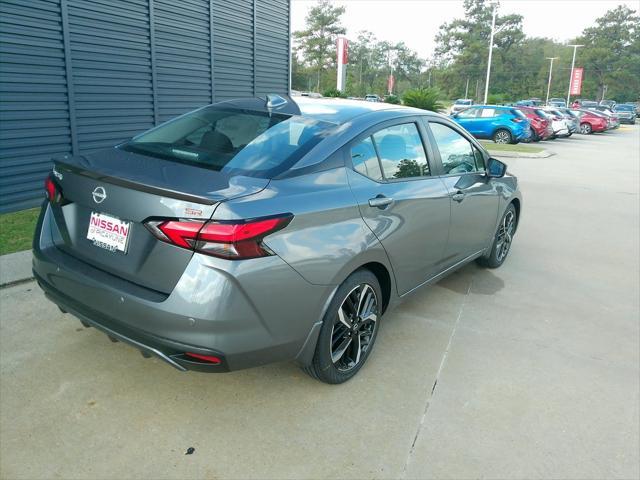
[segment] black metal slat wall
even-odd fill
[[[13,211],[38,205],[42,198],[42,180],[51,167],[51,157],[66,153],[86,153],[115,144],[158,123],[213,101],[275,92],[286,93],[289,87],[289,38],[290,0],[3,0],[0,4],[0,212]]]

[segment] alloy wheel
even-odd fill
[[[508,211],[503,220],[499,228],[496,249],[496,257],[498,262],[502,262],[508,253],[512,242],[513,235],[515,228],[515,215],[513,211]]]
[[[345,372],[355,368],[360,362],[369,348],[375,333],[378,317],[379,302],[375,290],[371,285],[365,283],[353,288],[343,301],[338,310],[331,334],[331,342],[330,349],[332,361],[338,370]]]
[[[510,136],[508,132],[504,131],[500,131],[495,134],[494,142],[498,144],[506,144],[510,142]]]
[[[580,127],[580,132],[583,134],[587,134],[591,133],[591,128],[589,124],[582,124]]]

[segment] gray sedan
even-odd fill
[[[473,137],[445,116],[421,110],[384,104],[330,99],[271,97],[220,102],[178,117],[111,149],[86,155],[59,157],[45,183],[46,193],[34,240],[34,275],[49,299],[85,324],[104,331],[113,341],[124,341],[136,347],[146,356],[155,355],[179,370],[218,372],[240,369],[275,361],[296,360],[311,376],[328,383],[341,383],[356,375],[371,354],[384,313],[410,294],[474,260],[490,268],[499,267],[507,257],[520,216],[522,201],[516,178],[506,173],[506,165],[491,157]]]

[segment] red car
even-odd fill
[[[572,110],[579,118],[580,123],[579,130],[581,134],[589,134],[595,132],[602,132],[607,130],[609,126],[606,118],[598,113],[587,110]]]
[[[542,140],[545,140],[553,136],[554,133],[552,127],[551,122],[538,108],[534,107],[519,106],[518,109],[521,110],[530,121],[531,129],[531,140],[535,142]]]

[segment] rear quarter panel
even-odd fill
[[[353,271],[368,262],[378,262],[385,266],[392,277],[392,271],[385,251],[375,236],[362,219],[354,197],[347,182],[345,167],[338,168],[272,181],[265,190],[255,195],[220,204],[213,218],[223,220],[252,218],[285,213],[292,213],[294,217],[290,224],[283,230],[270,235],[264,239],[265,245],[286,262],[310,283],[320,285],[338,285]]]

